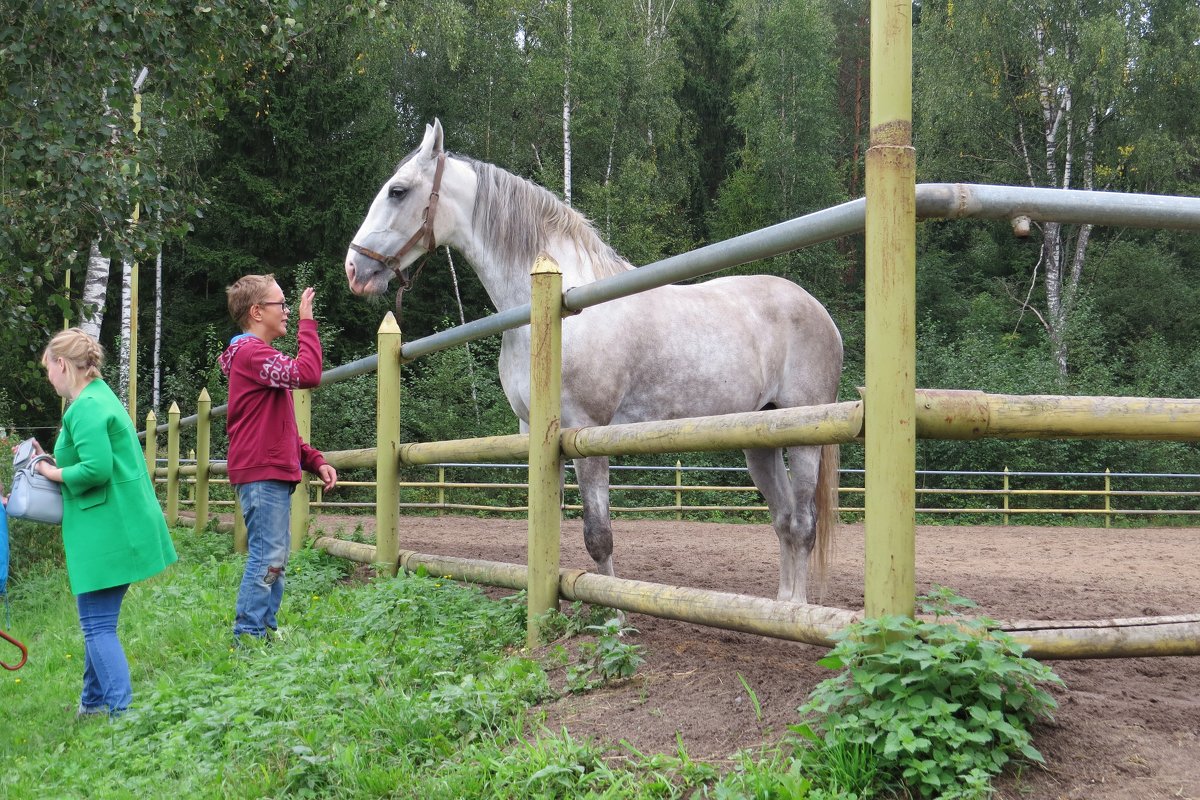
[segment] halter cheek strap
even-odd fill
[[[422,245],[426,251],[427,255],[436,249],[436,240],[434,230],[434,223],[440,195],[440,186],[447,154],[443,151],[438,156],[429,202],[424,210],[422,224],[397,252],[390,257],[352,242],[349,247],[354,251],[383,264],[392,271],[401,282],[399,289],[401,293],[409,288],[424,264],[419,265],[409,278],[404,278],[399,263],[413,247],[424,240]]]

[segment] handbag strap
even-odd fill
[[[32,458],[28,465],[24,469],[31,471],[33,471],[34,466],[40,461],[49,461],[52,465],[57,466],[52,455],[46,453],[42,453]]]

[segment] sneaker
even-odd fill
[[[75,712],[75,719],[79,721],[107,716],[109,712],[108,708],[104,706],[85,706],[80,703]]]

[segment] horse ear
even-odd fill
[[[443,150],[443,130],[439,120],[435,118],[433,124],[427,124],[424,136],[419,149],[422,154],[429,158],[436,158]]]
[[[444,134],[440,119],[435,118],[432,126],[433,142],[433,155],[438,155],[442,153],[444,149]]]

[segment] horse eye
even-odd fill
[[[391,186],[388,195],[392,199],[402,199],[407,192],[406,188],[398,186]]]

